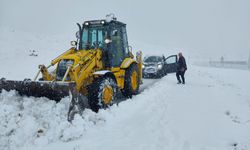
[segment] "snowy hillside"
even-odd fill
[[[250,71],[243,70],[223,69],[201,67],[189,65],[187,73],[187,85],[177,85],[175,75],[169,75],[161,79],[154,82],[150,85],[140,94],[130,99],[113,106],[107,110],[102,110],[97,114],[89,110],[85,111],[82,116],[77,115],[72,124],[66,121],[69,104],[69,98],[65,98],[59,103],[52,102],[45,98],[21,97],[13,91],[9,92],[3,91],[0,95],[0,149],[3,150],[32,150],[36,149],[41,150],[59,149],[64,150],[95,150],[99,149],[106,150],[117,149],[148,150],[231,150],[250,150],[250,95],[249,91],[250,87]],[[21,80],[25,78],[33,78],[37,70],[37,65],[43,63],[48,64],[50,60],[68,48],[69,39],[62,36],[49,37],[45,35],[36,35],[14,30],[7,28],[2,28],[0,36],[0,58],[1,62],[0,67],[0,77],[4,77]],[[38,56],[32,56],[33,48]],[[17,38],[21,40],[15,42],[15,45],[11,44]],[[143,81],[147,83],[148,79]]]
[[[5,77],[8,79],[15,79],[22,80],[25,78],[29,78],[33,79],[35,75],[38,70],[38,65],[41,64],[49,65],[50,61],[66,50],[70,48],[70,40],[75,40],[69,38],[71,37],[57,35],[55,36],[49,36],[45,34],[36,34],[14,29],[15,28],[4,27],[0,27],[1,34],[0,35],[0,47],[1,45],[0,51],[1,63],[0,67],[1,73],[1,77]]]

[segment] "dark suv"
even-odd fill
[[[163,56],[149,56],[144,58],[143,63],[143,77],[146,78],[160,78],[164,76],[168,73],[172,73],[176,72],[177,68],[177,55],[172,55],[166,58]]]

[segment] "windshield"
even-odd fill
[[[107,32],[104,27],[100,27],[96,26],[98,27],[93,27],[85,28],[83,29],[82,38],[82,49],[94,49],[98,48],[102,49],[106,46],[105,42],[104,42],[107,37]]]
[[[162,61],[162,57],[156,56],[149,56],[151,57],[148,57],[143,61],[148,63],[149,62],[161,62]]]

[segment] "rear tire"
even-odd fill
[[[125,89],[121,90],[123,95],[126,97],[131,98],[133,94],[134,95],[138,94],[140,84],[139,73],[138,66],[136,64],[132,64],[127,70],[126,68],[125,75],[125,79],[124,88]]]
[[[98,79],[91,85],[89,89],[88,100],[90,107],[94,112],[99,112],[97,111],[101,108],[107,108],[112,105],[114,101],[116,98],[117,89],[117,85],[114,79],[108,76],[105,76]]]

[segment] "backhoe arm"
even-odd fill
[[[58,63],[61,59],[63,57],[66,55],[71,54],[75,52],[75,48],[73,46],[72,48],[62,54],[53,60],[51,62],[52,67],[53,66]]]
[[[139,74],[140,83],[142,84],[142,52],[140,51],[136,53],[136,61],[138,62]]]
[[[52,64],[47,67],[44,65],[39,65],[39,70],[37,74],[34,79],[34,81],[36,81],[41,71],[43,79],[43,80],[48,81],[53,81],[55,79],[55,75],[54,77],[53,75],[49,73],[48,68],[55,65],[56,64],[61,60],[61,58],[65,56],[66,55],[71,54],[75,52],[75,48],[72,47],[72,48],[68,50],[53,60],[52,59],[51,63]]]
[[[98,70],[101,70],[103,67],[102,60],[101,58],[102,54],[101,50],[91,50],[93,51],[89,51],[89,53],[84,57],[79,62],[75,67],[73,67],[69,73],[72,80],[73,79],[76,83],[76,87],[77,91],[83,90],[88,85],[92,83],[93,79],[93,73]]]
[[[41,71],[43,80],[48,81],[52,81],[56,78],[55,77],[51,75],[48,71],[48,68],[51,66],[47,67],[43,65],[39,65],[40,71]]]

